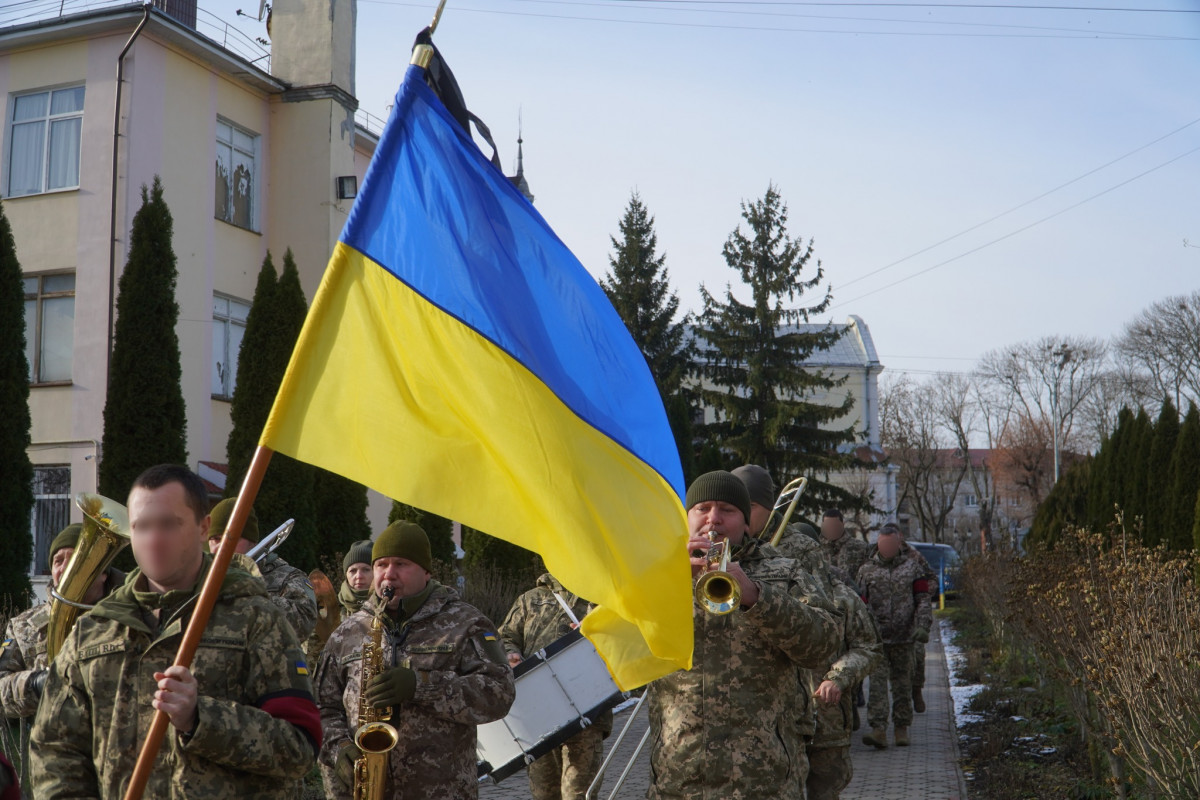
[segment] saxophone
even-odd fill
[[[362,754],[355,763],[353,800],[384,800],[387,782],[389,752],[398,744],[398,731],[386,721],[392,717],[393,708],[376,708],[365,700],[365,688],[369,681],[383,670],[383,627],[382,614],[395,593],[391,587],[382,587],[381,592],[384,596],[377,606],[363,650],[358,722],[354,740]]]

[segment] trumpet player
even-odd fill
[[[128,498],[130,545],[137,567],[120,587],[77,620],[52,664],[30,737],[33,796],[43,800],[86,798],[113,800],[124,796],[144,736],[157,710],[167,715],[170,727],[143,796],[173,800],[180,798],[254,797],[264,800],[291,800],[295,781],[311,768],[320,739],[319,719],[300,645],[281,613],[266,597],[260,580],[233,568],[227,573],[190,667],[172,665],[197,596],[214,559],[202,550],[209,523],[206,488],[200,478],[184,466],[162,465],[145,470],[135,481]]]
[[[652,784],[647,796],[653,800],[746,800],[767,795],[784,800],[801,800],[807,771],[803,743],[798,739],[795,696],[802,690],[796,668],[823,668],[838,649],[840,632],[830,600],[795,561],[779,556],[770,545],[749,536],[751,501],[745,484],[731,472],[717,471],[701,475],[688,489],[685,502],[689,532],[687,548],[694,578],[699,578],[711,568],[709,548],[715,544],[733,548],[725,572],[736,589],[729,613],[709,613],[710,604],[698,600],[693,612],[694,648],[692,669],[673,673],[653,683],[649,702],[653,744],[651,756]]]
[[[414,523],[396,522],[379,534],[371,550],[372,593],[360,609],[335,629],[319,659],[315,681],[325,740],[319,757],[328,798],[344,800],[355,796],[356,765],[364,755],[355,742],[362,698],[374,709],[392,708],[390,723],[397,733],[395,745],[386,753],[385,785],[359,787],[360,796],[393,800],[439,800],[477,797],[476,725],[503,718],[515,699],[515,684],[494,626],[479,610],[460,599],[457,591],[432,579],[430,543],[424,530]],[[364,654],[375,620],[382,620],[383,630],[378,654],[382,664],[369,663]],[[362,686],[364,669],[374,676]]]
[[[42,603],[10,619],[0,649],[0,707],[7,718],[29,718],[36,712],[48,670],[46,650],[46,635],[50,612],[50,603]],[[80,524],[71,524],[55,536],[50,545],[51,588],[57,586],[73,554],[81,532]],[[112,566],[96,578],[80,602],[92,606],[124,581],[125,574]]]

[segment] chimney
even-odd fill
[[[356,0],[278,0],[271,8],[270,23],[272,74],[296,88],[309,87],[335,87],[353,98],[354,90]]]

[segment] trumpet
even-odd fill
[[[692,550],[692,557],[704,557],[706,561],[705,569],[696,581],[694,591],[696,601],[706,612],[716,615],[729,614],[740,605],[741,591],[737,582],[727,571],[730,558],[730,547],[727,540],[715,541],[715,531],[708,531],[710,543],[707,551]]]

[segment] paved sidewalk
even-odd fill
[[[862,744],[861,737],[867,728],[865,707],[861,709],[862,728],[854,734],[851,751],[855,774],[850,786],[840,795],[843,800],[967,800],[959,761],[958,736],[949,689],[948,674],[940,634],[940,626],[935,623],[931,630],[931,640],[926,649],[926,685],[924,693],[927,709],[925,713],[915,715],[910,734],[912,745],[904,749],[890,744],[886,751]]]
[[[855,732],[851,749],[856,777],[841,795],[842,800],[966,800],[959,763],[958,741],[939,626],[934,624],[926,651],[926,713],[916,715],[910,734],[913,742],[910,747],[881,750],[861,744],[862,730]],[[479,800],[528,800],[530,794],[525,773],[521,771],[498,785],[481,785]],[[631,752],[645,730],[647,714],[643,711],[621,748],[619,756],[610,770],[599,798],[607,798]],[[644,751],[618,796],[618,800],[638,800],[645,797],[649,782],[648,753]],[[631,709],[616,715],[613,734],[606,742],[606,753],[625,724]]]

